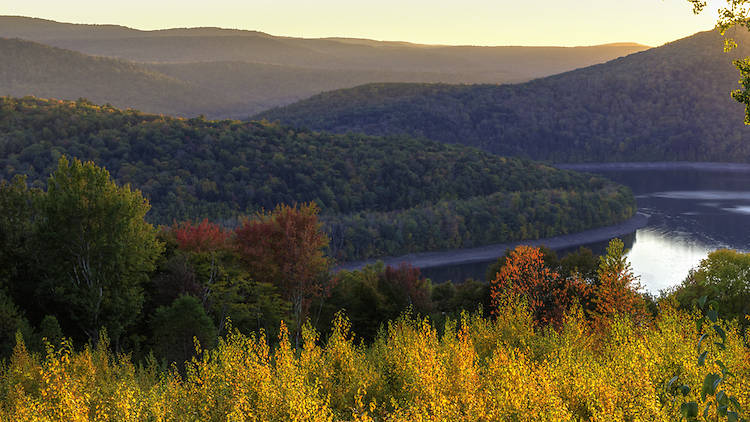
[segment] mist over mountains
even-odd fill
[[[259,32],[214,28],[197,28],[142,31],[116,25],[78,25],[24,17],[0,16],[0,38],[21,38],[58,49],[13,45],[3,39],[4,51],[15,49],[14,60],[1,68],[0,95],[33,95],[69,99],[85,97],[101,103],[107,102],[120,107],[134,107],[150,112],[190,116],[201,114],[214,118],[244,118],[270,108],[287,104],[326,91],[377,82],[450,83],[515,83],[599,63],[648,48],[642,45],[625,43],[586,47],[492,47],[426,45],[345,38],[309,39],[273,36]],[[80,83],[83,77],[75,72],[76,67],[91,69],[97,67],[95,82],[88,87]],[[136,83],[133,96],[128,95],[131,78],[148,80],[145,95]],[[100,62],[94,66],[90,56],[113,58],[118,62]],[[47,80],[41,80],[38,74],[41,69],[51,74]],[[107,81],[107,88],[97,81]]]

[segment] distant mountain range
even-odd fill
[[[750,34],[742,29],[733,34],[741,47],[729,54],[723,52],[723,38],[714,31],[700,33],[659,47],[601,64],[517,85],[371,84],[350,89],[324,93],[288,106],[262,113],[254,117],[320,130],[339,132],[362,132],[370,134],[405,134],[478,147],[494,153],[561,162],[612,161],[750,161],[750,128],[743,124],[743,106],[730,99],[730,91],[738,87],[738,72],[731,63],[734,57],[750,55]]]
[[[15,96],[31,95],[46,98],[77,99],[83,97],[98,103],[111,103],[119,106],[139,108],[169,114],[181,114],[185,112],[184,105],[193,105],[198,99],[203,107],[221,105],[219,97],[188,83],[136,64],[120,60],[89,56],[24,40],[0,38],[0,94]]]
[[[197,28],[144,31],[113,25],[78,25],[24,17],[0,16],[0,37],[24,39],[60,49],[13,45],[4,47],[14,49],[14,62],[2,66],[0,95],[35,95],[69,99],[88,97],[97,102],[108,102],[121,107],[135,107],[147,111],[189,116],[203,114],[212,117],[243,118],[269,108],[290,103],[325,91],[376,82],[510,83],[524,81],[602,62],[649,48],[640,44],[624,43],[585,47],[490,47],[429,45],[344,38],[309,39],[274,36],[259,32],[211,28]],[[159,92],[159,98],[153,100],[154,94],[141,96],[138,88],[129,96],[130,82],[129,78],[148,80],[146,92]],[[96,68],[95,84],[81,87],[81,76],[75,73],[77,65],[90,71]],[[119,61],[94,60],[72,51],[86,55],[113,58]],[[45,82],[40,79],[42,71],[53,73]],[[64,63],[58,70],[51,66],[57,63]],[[42,62],[50,66],[33,68]],[[99,81],[107,81],[107,87],[101,87]]]

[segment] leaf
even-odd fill
[[[704,419],[708,419],[708,415],[710,407],[711,407],[711,402],[707,403],[704,409],[703,413]]]
[[[715,376],[713,382],[712,387],[714,392],[715,392],[718,386],[722,381],[722,378],[717,374],[712,374]]]
[[[726,334],[724,330],[719,326],[718,325],[714,325],[713,327],[714,329],[721,338],[723,344],[726,340]]]
[[[728,399],[725,392],[722,390],[716,394],[716,402],[721,406],[722,406],[726,407],[728,403]]]
[[[726,415],[727,419],[728,422],[738,422],[739,420],[739,415],[738,413],[733,411],[729,411]]]
[[[702,366],[701,367],[705,365],[705,361],[708,353],[708,351],[705,351],[701,353],[698,358],[698,366]]]
[[[695,402],[688,402],[682,404],[680,410],[683,417],[689,419],[698,417],[698,404]]]
[[[716,323],[718,320],[718,313],[715,309],[711,309],[707,312],[707,316],[709,320],[713,323]]]
[[[736,398],[732,396],[729,397],[730,402],[734,405],[735,409],[739,412],[742,412],[742,407]]]
[[[705,296],[700,297],[697,302],[700,308],[703,309],[705,308],[706,300],[707,302],[708,297],[704,295]]]
[[[720,382],[720,378],[716,373],[707,374],[704,380],[701,392],[702,401],[705,401],[707,396],[716,394],[715,393],[717,382],[717,378]]]
[[[672,378],[671,378],[667,384],[667,389],[670,390],[675,382],[679,379],[679,375],[677,375]]]
[[[726,417],[728,409],[727,406],[723,406],[718,406],[717,410],[719,415],[719,416]]]
[[[705,333],[699,338],[698,346],[697,347],[698,351],[700,351],[702,342],[708,335],[709,334]]]
[[[682,385],[680,388],[681,392],[683,396],[687,396],[690,392],[691,388],[690,387],[686,385]]]
[[[715,342],[714,344],[721,350],[725,350],[726,349],[726,345],[725,347],[724,343]]]

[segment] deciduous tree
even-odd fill
[[[318,218],[319,208],[313,203],[296,206],[280,205],[271,213],[261,213],[254,219],[247,219],[235,232],[238,251],[252,278],[259,282],[276,284],[283,298],[291,302],[296,326],[295,332],[299,334],[303,320],[308,314],[311,299],[327,293],[330,261],[324,253],[329,241],[322,229]]]
[[[645,322],[647,314],[643,297],[638,292],[641,287],[637,276],[633,273],[624,251],[624,243],[619,239],[613,239],[608,243],[607,254],[601,257],[598,273],[598,281],[594,294],[594,308],[591,314],[595,325],[601,326],[617,314],[629,316],[637,323]]]
[[[153,345],[158,354],[169,362],[175,362],[181,365],[193,355],[195,350],[194,337],[198,340],[202,347],[214,347],[217,337],[217,331],[211,320],[206,314],[198,299],[191,296],[184,295],[176,299],[170,306],[158,308],[151,322],[153,333]]]
[[[136,320],[144,300],[142,286],[162,249],[162,245],[156,238],[156,229],[144,220],[150,204],[138,190],[133,190],[128,186],[118,186],[111,178],[107,170],[90,163],[61,157],[56,170],[49,179],[47,192],[40,197],[40,220],[38,234],[45,274],[39,293],[55,306],[58,316],[62,315],[91,341],[97,341],[101,327],[106,327],[116,347],[125,329]]]
[[[213,252],[227,247],[231,236],[231,232],[214,223],[205,219],[198,224],[194,224],[188,221],[174,224],[173,229],[174,235],[180,249],[193,252]]]
[[[741,326],[747,326],[750,322],[745,316],[750,314],[750,254],[726,249],[722,249],[710,253],[707,258],[703,259],[698,267],[692,271],[679,287],[675,290],[674,296],[683,308],[691,309],[703,295],[717,302],[722,318],[731,319],[738,319]]]
[[[529,307],[536,321],[542,324],[561,322],[567,309],[576,301],[581,302],[588,294],[588,286],[578,278],[564,278],[555,270],[550,268],[545,262],[545,255],[540,248],[521,245],[510,252],[503,265],[497,273],[495,279],[491,281],[491,294],[493,313],[497,312],[496,308],[502,304],[505,296],[509,295],[524,298],[528,301]]]

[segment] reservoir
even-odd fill
[[[646,224],[630,233],[620,236],[625,242],[632,267],[645,289],[656,294],[661,290],[679,284],[696,265],[711,251],[721,248],[730,248],[748,252],[750,248],[750,165],[710,163],[617,163],[609,164],[569,165],[560,167],[600,174],[630,187],[636,197],[640,213],[648,215]],[[479,262],[422,268],[422,273],[436,282],[459,281],[469,278],[484,280],[487,267],[495,259]],[[600,254],[604,252],[607,241],[581,244]],[[578,246],[558,249],[558,254],[562,255]]]

